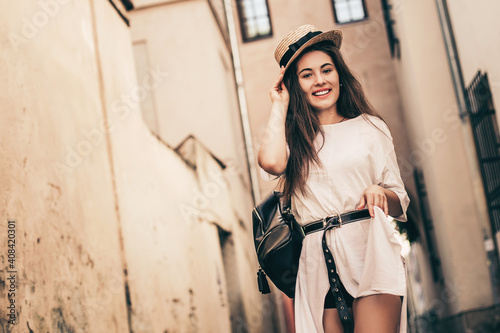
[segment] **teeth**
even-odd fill
[[[313,95],[318,96],[324,95],[328,93],[330,91],[328,90],[323,90],[325,91],[318,92],[313,94]]]

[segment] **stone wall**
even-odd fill
[[[251,197],[242,179],[243,167],[235,162],[224,163],[202,145],[176,150],[155,136],[144,122],[139,107],[143,99],[168,81],[167,71],[160,66],[151,66],[143,77],[136,76],[130,29],[110,1],[46,0],[7,3],[2,10],[0,70],[5,74],[0,84],[0,101],[2,106],[0,142],[3,152],[0,168],[2,230],[0,234],[0,332],[227,332],[238,325],[243,331],[262,332],[272,323],[272,316],[263,312],[263,299],[258,293],[254,276],[257,265],[251,242],[250,215]],[[8,220],[15,220],[15,274],[8,265]],[[10,273],[15,275],[14,290],[16,325],[9,325],[8,295],[10,287]],[[223,133],[236,142],[241,138]],[[189,163],[189,156],[195,156],[195,163]]]

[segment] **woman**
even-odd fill
[[[400,176],[391,134],[385,122],[367,101],[360,85],[346,65],[339,50],[343,38],[339,30],[322,33],[313,26],[307,25],[290,32],[277,47],[275,57],[281,68],[279,76],[271,90],[272,109],[265,135],[266,139],[259,148],[258,161],[263,171],[279,177],[285,200],[291,200],[292,213],[306,232],[300,259],[294,302],[296,333],[324,332],[329,333],[344,332],[343,324],[350,325],[347,316],[353,315],[354,333],[373,333],[406,332],[406,305],[402,301],[406,291],[404,263],[401,254],[401,246],[394,234],[395,230],[388,222],[387,215],[405,222],[409,199]],[[337,223],[336,228],[326,227],[333,219]],[[349,223],[339,223],[338,215]],[[350,309],[345,314],[344,303]],[[330,257],[334,263],[328,263]]]

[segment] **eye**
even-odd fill
[[[309,73],[307,73],[303,75],[302,78],[310,78],[308,77],[313,76]]]
[[[322,72],[326,74],[327,74],[333,71],[331,70],[333,69],[326,69]]]

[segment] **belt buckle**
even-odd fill
[[[338,213],[336,213],[336,214],[328,216],[323,218],[323,227],[324,229],[327,225],[327,221],[326,223],[327,218],[334,217],[334,216],[338,216],[338,219],[339,225],[333,227],[332,229],[342,228],[342,219],[340,214]]]

